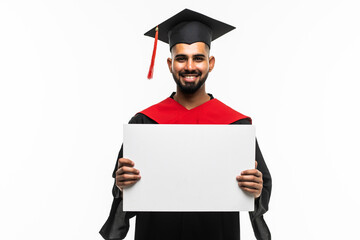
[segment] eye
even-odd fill
[[[203,61],[204,59],[204,57],[200,56],[196,56],[195,58],[194,56],[194,61],[199,62]]]
[[[176,61],[181,62],[187,61],[186,60],[186,58],[182,56],[178,56],[180,57],[176,57]]]

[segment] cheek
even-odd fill
[[[184,67],[180,64],[173,64],[172,66],[173,72],[178,72],[182,70],[183,68]]]
[[[204,63],[204,64],[199,65],[198,69],[203,72],[205,72],[209,71],[209,64]]]

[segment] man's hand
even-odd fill
[[[139,181],[141,177],[139,174],[139,170],[135,169],[134,166],[134,162],[133,162],[129,159],[123,158],[119,158],[118,163],[118,169],[116,172],[116,186],[122,191],[123,189],[132,185]]]
[[[255,169],[251,169],[241,172],[241,175],[237,176],[236,178],[238,182],[239,187],[246,192],[257,198],[260,196],[262,191],[263,185],[262,173],[258,170],[256,169],[257,167],[257,161],[255,161]]]

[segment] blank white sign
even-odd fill
[[[238,187],[236,177],[241,171],[254,168],[255,164],[255,128],[251,125],[173,125],[148,124],[124,124],[124,157],[130,159],[135,162],[135,168],[140,170],[141,180],[131,187],[124,189],[123,196],[123,211],[254,211],[254,199]]]

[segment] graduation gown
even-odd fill
[[[125,238],[129,228],[129,219],[136,215],[135,240],[196,240],[200,239],[215,240],[236,240],[240,239],[239,212],[126,212],[122,211],[122,199],[120,191],[114,183],[112,192],[114,197],[109,217],[101,229],[100,232],[104,239],[113,240],[121,239]],[[251,124],[251,118],[241,114],[232,109],[210,95],[211,100],[189,111],[173,99],[174,92],[170,97],[161,102],[150,107],[135,115],[129,122],[131,124]],[[263,188],[261,196],[255,200],[255,210],[249,213],[255,236],[259,240],[266,240],[271,239],[270,232],[263,218],[263,214],[267,211],[271,192],[271,177],[256,140],[256,159],[258,163],[258,169],[263,173]],[[123,151],[122,147],[117,158],[123,157]],[[112,176],[115,178],[115,173],[118,167],[117,162]],[[213,193],[216,194],[216,188]]]

